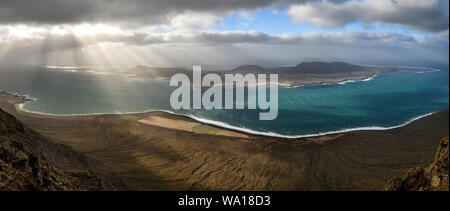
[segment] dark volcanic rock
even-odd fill
[[[85,157],[66,146],[61,144],[56,144],[48,140],[44,137],[25,126],[14,117],[4,112],[0,108],[0,190],[30,191],[49,190],[121,190],[126,188],[120,180],[112,176],[106,176],[98,174],[89,169],[92,162]]]
[[[384,190],[391,191],[449,191],[449,182],[448,178],[449,170],[449,137],[442,139],[437,151],[434,162],[428,167],[424,169],[419,167],[414,168],[409,170],[405,176],[401,178],[399,177],[395,177],[390,180],[389,181]]]
[[[23,144],[32,153],[36,155],[39,159],[43,159],[56,167],[60,168],[83,169],[87,168],[88,165],[94,165],[94,163],[89,163],[86,157],[74,151],[69,147],[65,145],[55,143],[42,136],[38,133],[28,128],[13,116],[5,112],[0,109],[0,141],[11,140]]]
[[[59,169],[42,160],[26,149],[24,145],[14,141],[4,140],[0,142],[0,190],[17,190],[26,191],[49,190],[103,190],[102,180],[98,176],[91,172],[86,170],[72,171]]]

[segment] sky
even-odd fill
[[[230,68],[245,64],[253,64],[269,67],[295,65],[307,58],[316,58],[326,61],[341,61],[358,64],[420,66],[448,68],[449,44],[449,0],[249,0],[38,0],[0,0],[0,65],[4,64],[76,66],[95,65],[101,66],[140,65],[160,67],[190,67],[194,65],[202,65],[217,69]]]

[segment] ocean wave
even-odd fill
[[[9,95],[20,97],[27,101],[35,101],[38,99],[30,96],[31,95],[25,94],[21,94],[17,92],[12,92],[0,89],[0,92],[3,92]]]
[[[430,68],[426,71],[416,71],[412,73],[415,73],[420,74],[424,73],[439,72],[442,70],[438,69]]]
[[[357,80],[347,80],[339,82],[333,83],[328,83],[328,85],[331,84],[336,84],[343,85],[348,83],[363,82],[367,82],[375,79],[379,74],[375,74],[371,76],[363,79]]]
[[[31,113],[34,113],[31,111],[27,111],[24,109],[24,105],[26,102],[35,101],[38,99],[30,96],[31,95],[25,94],[21,94],[17,92],[12,92],[0,89],[0,92],[3,92],[7,94],[8,95],[16,96],[21,98],[25,100],[25,102],[23,103],[17,104],[18,108],[24,111]]]
[[[338,82],[328,82],[315,84],[301,85],[285,87],[283,88],[298,88],[306,86],[313,86],[330,85],[343,85],[348,83],[363,82],[367,82],[372,80],[376,78],[379,74],[375,74],[371,76],[363,79],[357,80],[346,80]]]
[[[417,73],[424,73],[435,72],[439,72],[442,70],[438,69],[429,67],[411,66],[398,66],[380,65],[362,65],[360,66],[374,67],[391,68],[402,68],[419,69],[423,71],[412,71],[410,72]]]
[[[297,85],[295,86],[288,86],[283,88],[298,88],[306,86],[307,85]]]

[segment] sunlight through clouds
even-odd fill
[[[293,1],[288,0],[236,1],[234,5],[226,1],[184,1],[177,4],[159,0],[130,2],[118,1],[107,5],[104,0],[90,1],[65,1],[45,0],[38,4],[18,0],[8,4],[0,3],[0,11],[9,11],[0,13],[0,61],[23,63],[80,63],[113,65],[118,64],[166,66],[189,66],[196,63],[213,64],[218,67],[232,67],[242,61],[249,63],[279,65],[294,64],[306,57],[322,57],[331,60],[343,60],[350,62],[365,60],[377,63],[416,63],[448,65],[448,1],[436,0],[427,1],[409,0],[392,1],[388,0],[343,0],[327,1],[315,0]],[[93,13],[89,8],[100,8],[104,8]],[[53,3],[54,10],[49,11],[47,7]],[[387,51],[390,58],[379,53]],[[331,53],[327,48],[333,48],[336,52]],[[23,16],[11,16],[15,12]],[[363,53],[367,58],[360,58]]]

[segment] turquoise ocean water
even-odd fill
[[[35,99],[24,104],[23,108],[29,111],[51,114],[65,115],[74,114],[126,113],[162,110],[190,116],[202,121],[247,132],[267,135],[289,137],[296,137],[340,131],[360,129],[384,129],[399,126],[419,117],[448,108],[449,102],[449,70],[414,73],[410,72],[401,72],[382,74],[368,80],[358,81],[348,81],[343,83],[311,85],[294,88],[279,88],[279,113],[277,119],[270,121],[259,121],[259,110],[174,110],[170,107],[169,98],[171,93],[175,88],[169,86],[169,81],[163,80],[133,79],[124,76],[60,70],[41,67],[25,70],[0,70],[0,90],[28,96]]]

